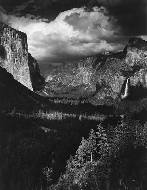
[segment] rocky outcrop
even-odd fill
[[[25,34],[10,27],[2,23],[0,23],[0,66],[6,69],[7,71],[8,72],[12,74],[15,80],[16,80],[31,90],[37,90],[41,87],[37,87],[36,78],[39,77],[42,79],[41,75],[39,73],[39,68],[36,61],[31,58],[31,60],[28,51],[27,38],[26,34]]]

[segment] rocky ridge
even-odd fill
[[[62,94],[63,97],[71,97],[74,92],[74,97],[80,97],[88,99],[91,103],[96,104],[112,104],[117,102],[125,98],[130,98],[136,99],[142,96],[141,94],[137,95],[137,89],[147,89],[147,42],[139,38],[131,38],[126,46],[122,52],[115,53],[106,55],[99,55],[85,58],[74,64],[66,70],[62,68],[58,72],[52,72],[46,79],[46,91],[49,95],[54,90],[54,95]],[[129,95],[134,95],[134,97]],[[145,93],[144,96],[147,96]]]

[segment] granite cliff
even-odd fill
[[[15,80],[16,80],[31,90],[40,90],[41,86],[43,83],[43,78],[40,74],[39,67],[35,59],[30,56],[28,52],[27,38],[26,34],[25,34],[10,27],[2,23],[0,23],[0,66],[6,69],[8,72],[12,74]],[[39,84],[40,85],[38,87],[37,84]]]

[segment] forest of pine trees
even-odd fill
[[[147,124],[142,124],[138,121],[126,120],[122,119],[120,123],[116,126],[109,126],[109,129],[105,129],[106,126],[98,125],[97,130],[91,129],[90,133],[88,138],[83,138],[77,150],[75,155],[68,160],[66,168],[66,172],[62,174],[57,184],[51,187],[50,189],[61,190],[127,190],[143,190],[147,187],[147,183],[145,179],[147,178],[147,166],[145,162],[147,155]]]

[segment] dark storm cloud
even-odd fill
[[[145,0],[132,0],[128,1],[124,1],[119,4],[116,8],[114,7],[113,9],[113,6],[110,10],[114,16],[118,19],[118,24],[122,26],[124,34],[129,35],[146,35],[147,33],[147,1]]]
[[[0,5],[4,7],[7,11],[12,12],[16,12],[16,7],[16,6],[20,7],[25,4],[26,5],[26,9],[25,10],[20,8],[20,12],[18,10],[17,13],[19,13],[20,15],[29,14],[33,14],[39,16],[41,16],[47,18],[55,19],[59,13],[64,11],[69,10],[73,8],[79,8],[85,5],[86,5],[85,1],[88,2],[87,0],[0,0]],[[37,9],[37,11],[33,8],[36,7]]]
[[[108,9],[110,14],[115,17],[118,21],[118,25],[122,27],[122,31],[124,34],[125,35],[132,35],[130,36],[137,35],[146,35],[147,33],[147,1],[145,0],[92,0],[87,4],[89,8],[89,9],[95,5],[100,6],[100,5],[104,6]]]
[[[34,1],[36,5],[40,5],[42,7],[53,8],[61,12],[62,9],[66,10],[70,9],[74,7],[78,7],[77,8],[87,4],[90,1],[84,0],[34,0]],[[14,6],[31,1],[33,0],[1,0],[0,3],[0,4],[6,8],[12,9]]]
[[[147,1],[145,0],[0,0],[0,5],[1,5],[7,10],[15,11],[16,4],[18,6],[19,6],[25,3],[29,3],[29,4],[28,8],[27,5],[25,11],[20,9],[20,13],[24,14],[27,13],[33,14],[51,19],[55,19],[59,13],[73,8],[78,8],[84,6],[85,6],[90,9],[91,8],[95,6],[99,6],[98,7],[102,6],[106,7],[111,15],[115,17],[118,21],[118,25],[120,25],[125,36],[126,35],[145,35],[147,32]],[[38,7],[38,10],[36,11],[33,10],[34,5]]]

